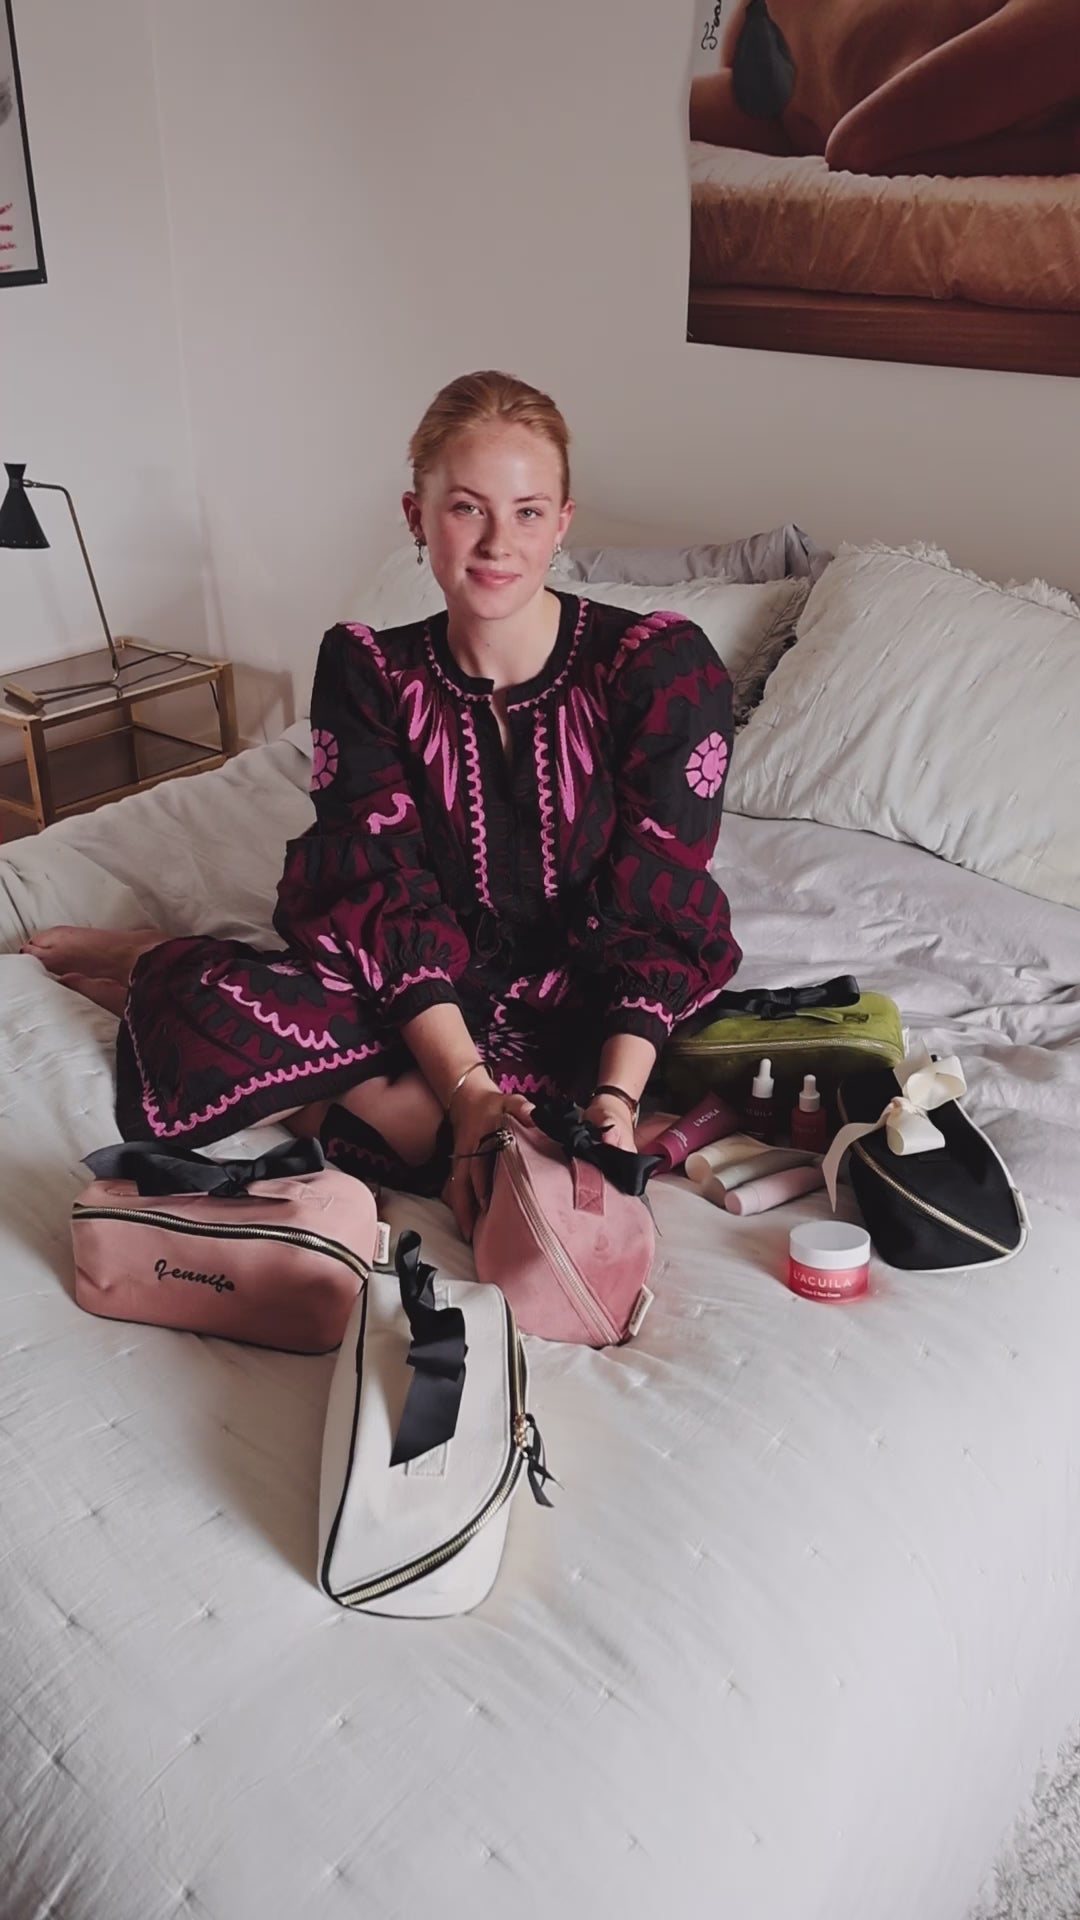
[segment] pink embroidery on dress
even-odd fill
[[[688,999],[679,1016],[681,1022],[709,1004],[725,991],[725,986],[714,986]]]
[[[661,826],[649,816],[645,816],[640,823],[640,832],[649,832],[662,840],[672,840],[676,838],[675,833],[671,830],[666,829]]]
[[[548,971],[543,978],[537,990],[537,997],[541,1000],[554,999],[556,1005],[564,999],[569,986],[569,975],[567,969],[559,968]]]
[[[346,943],[348,955],[357,963],[369,988],[375,993],[380,992],[383,986],[383,975],[377,960],[362,949]],[[318,937],[318,943],[336,956],[342,957],[342,949],[337,937],[321,933]]]
[[[555,899],[558,894],[555,836],[555,810],[551,779],[549,729],[548,715],[541,709],[537,709],[534,722],[534,749],[541,831],[541,846],[544,892],[547,899]]]
[[[284,1022],[274,1010],[266,1008],[259,999],[246,995],[241,987],[222,978],[211,980],[204,974],[202,978],[203,985],[227,995],[248,1012],[257,1022],[271,1028],[278,1037],[284,1040],[292,1040],[309,1052],[336,1047],[337,1042],[328,1034],[319,1035],[314,1029],[302,1030],[295,1021]]]
[[[383,814],[374,809],[367,817],[366,826],[373,835],[378,835],[381,830],[396,828],[403,823],[414,804],[411,795],[401,792],[394,792],[391,797],[395,810],[393,814]]]
[[[610,676],[614,677],[622,667],[627,657],[637,651],[650,636],[669,627],[684,624],[684,616],[672,611],[656,611],[628,629],[622,636],[610,669]]]
[[[728,758],[727,743],[721,734],[714,732],[706,736],[690,754],[686,767],[686,778],[691,789],[699,798],[711,798],[718,792],[723,782]]]
[[[558,1089],[553,1079],[547,1075],[523,1074],[501,1071],[496,1067],[494,1076],[499,1089],[504,1094],[514,1093],[524,1095],[549,1094],[558,1094]]]
[[[294,1083],[315,1074],[323,1074],[362,1062],[385,1051],[381,1044],[371,1044],[358,1049],[340,1053],[328,1058],[322,1057],[254,1077],[233,1088],[218,1101],[184,1119],[169,1123],[161,1120],[160,1107],[150,1091],[145,1072],[136,1050],[136,1056],[143,1085],[143,1109],[150,1127],[158,1138],[167,1138],[191,1131],[225,1114],[231,1106],[264,1089]],[[134,1036],[130,1027],[129,1032],[134,1046]]]
[[[405,975],[386,992],[385,999],[387,1005],[412,986],[436,980],[451,984],[449,975],[444,969],[432,969],[422,968],[416,972]]]
[[[652,1003],[640,997],[638,998],[624,998],[615,1004],[619,1007],[626,1010],[635,1010],[643,1012],[659,1019],[665,1026],[669,1032],[674,1024],[674,1019],[668,1010],[658,1003]]]
[[[573,821],[577,810],[573,761],[577,762],[586,776],[592,776],[595,764],[589,735],[594,710],[584,689],[574,688],[559,711],[558,720],[559,748],[559,787],[562,806],[568,820]]]
[[[546,700],[562,685],[573,666],[577,653],[590,603],[582,598],[579,602],[578,618],[567,659],[559,674],[549,687],[528,699],[507,702],[507,712],[522,710]]]
[[[352,983],[342,976],[333,972],[320,962],[315,960],[314,965],[320,981],[329,992],[340,993],[349,993],[353,991]]]
[[[453,807],[457,792],[458,774],[457,752],[445,720],[432,691],[421,678],[414,678],[403,686],[401,696],[402,706],[406,714],[409,740],[421,750],[425,764],[429,766],[438,756],[441,760],[443,795],[448,812]]]
[[[478,896],[484,908],[494,909],[490,891],[487,858],[487,842],[479,752],[474,719],[469,708],[463,708],[460,718],[464,747],[474,861]]]
[[[360,623],[346,623],[346,630],[364,645],[372,655],[381,672],[386,676],[388,672],[385,657],[380,649],[370,628]]]
[[[312,793],[319,791],[331,784],[337,773],[339,764],[339,747],[335,735],[326,729],[314,728],[312,732],[313,757],[310,789]]]

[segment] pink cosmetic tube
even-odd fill
[[[650,1144],[649,1151],[662,1157],[664,1164],[658,1171],[667,1172],[681,1166],[690,1153],[727,1135],[742,1131],[742,1117],[717,1095],[709,1094],[686,1115],[669,1127]]]
[[[749,1215],[768,1211],[798,1196],[824,1186],[826,1181],[819,1165],[791,1168],[748,1183],[727,1194],[725,1201],[725,1208],[734,1215]]]

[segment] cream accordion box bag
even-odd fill
[[[435,1269],[420,1261],[420,1236],[412,1231],[401,1234],[396,1251],[397,1277],[373,1272],[352,1311],[332,1377],[323,1442],[319,1522],[319,1579],[331,1599],[359,1611],[429,1619],[475,1608],[491,1591],[501,1562],[511,1501],[524,1471],[539,1504],[551,1506],[543,1489],[549,1475],[541,1438],[527,1406],[527,1362],[512,1312],[498,1286],[436,1279]]]

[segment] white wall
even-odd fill
[[[22,0],[16,7],[16,29],[48,279],[42,286],[0,288],[0,459],[26,461],[30,476],[67,485],[74,497],[113,630],[204,652],[207,640],[192,452],[184,403],[149,30],[143,0]],[[63,498],[37,493],[31,499],[52,544],[48,552],[0,553],[0,667],[8,669],[104,642]]]
[[[585,531],[622,524],[688,537],[733,535],[793,517],[825,543],[847,536],[928,537],[948,546],[958,562],[1001,576],[1035,573],[1080,586],[1076,541],[1080,382],[687,347],[684,340],[688,222],[683,114],[695,5],[671,0],[455,0],[151,0],[178,309],[209,563],[211,639],[242,663],[243,722],[272,731],[291,715],[289,678],[306,684],[320,631],[344,610],[395,521],[406,437],[436,386],[465,368],[500,364],[550,388],[568,413],[576,438],[576,484]],[[71,127],[48,95],[47,27],[23,32],[46,242],[57,300],[50,354],[62,393],[46,392],[56,441],[42,442],[38,407],[22,405],[26,450],[93,465],[91,449],[140,366],[162,430],[142,431],[133,405],[109,459],[127,504],[95,502],[97,543],[134,593],[132,542],[143,514],[176,549],[175,588],[193,590],[198,567],[176,472],[181,419],[162,391],[163,344],[146,339],[151,309],[164,333],[167,278],[155,178],[136,221],[100,243],[110,256],[86,292],[91,212],[106,220],[98,180],[71,178],[71,155],[92,139],[106,150],[114,191],[149,163],[149,102],[129,96],[144,71],[136,7],[109,0],[108,18],[130,20],[130,47]],[[137,280],[143,305],[118,363],[111,332],[121,293]],[[138,120],[133,160],[130,128],[109,127],[109,95]],[[148,487],[148,444],[169,450]],[[64,72],[80,73],[79,51],[65,54]],[[74,33],[81,11],[69,3],[62,16]]]

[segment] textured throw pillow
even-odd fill
[[[796,623],[807,601],[810,586],[806,580],[784,579],[750,585],[702,579],[656,587],[610,582],[573,583],[567,590],[586,594],[589,599],[644,614],[662,610],[679,613],[702,628],[724,662],[733,681],[736,726],[742,725],[759,698],[770,673],[795,636]]]
[[[700,579],[750,585],[789,578],[815,582],[833,557],[792,522],[772,530],[727,543],[676,547],[632,545],[569,549],[549,578],[551,586],[571,590],[586,582],[600,598],[596,583],[616,583],[644,587],[668,585]],[[364,621],[378,628],[425,619],[445,604],[427,564],[418,567],[411,543],[392,552],[343,617]]]
[[[661,587],[621,582],[588,582],[588,598],[643,613],[666,609],[681,614],[702,627],[723,659],[734,682],[737,725],[743,721],[760,694],[770,671],[794,636],[795,625],[809,592],[809,581],[798,578],[783,578],[751,585],[712,579],[693,579]],[[370,589],[360,595],[349,615],[378,629],[425,620],[446,604],[428,565],[417,567],[413,548],[394,552],[382,566]],[[550,575],[550,586],[570,592],[583,592],[582,585],[557,572]]]
[[[878,545],[844,548],[814,588],[799,623],[798,642],[779,663],[740,741],[727,791],[728,809],[757,817],[812,820],[919,845],[948,860],[1038,897],[1080,907],[1080,611],[1065,593],[1040,582],[1002,587],[950,567],[946,556],[933,549],[898,550]]]
[[[564,578],[570,582],[618,581],[640,585],[667,585],[698,578],[745,583],[770,581],[787,577],[816,580],[834,556],[819,546],[793,522],[732,542],[676,548],[658,545],[642,546],[571,547],[564,562]]]

